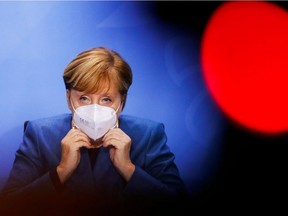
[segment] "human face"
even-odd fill
[[[115,86],[111,85],[109,89],[101,89],[97,92],[92,94],[79,91],[73,89],[69,90],[66,90],[66,97],[69,108],[73,114],[75,109],[80,106],[88,105],[92,104],[96,104],[113,108],[116,112],[117,109],[117,116],[120,116],[119,115],[122,110],[122,99],[121,95],[118,90]],[[73,107],[72,105],[71,103],[73,103]],[[73,108],[74,105],[74,109]]]

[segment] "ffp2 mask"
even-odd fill
[[[92,139],[95,141],[105,135],[108,131],[108,130],[117,126],[117,115],[116,113],[120,106],[120,103],[116,111],[113,108],[100,105],[96,104],[92,104],[88,105],[80,106],[76,109],[74,107],[71,101],[72,106],[74,110],[73,119],[75,126],[78,128]]]

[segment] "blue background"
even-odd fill
[[[90,2],[32,2],[0,2],[0,63],[1,67],[0,90],[1,95],[0,106],[0,189],[7,178],[13,162],[15,153],[22,139],[24,121],[69,112],[66,102],[62,73],[67,64],[81,51],[98,46],[106,46],[119,52],[128,62],[131,66],[134,74],[134,80],[129,92],[126,106],[123,113],[151,119],[165,123],[168,138],[168,145],[175,154],[180,173],[191,194],[202,189],[209,179],[215,175],[217,169],[221,147],[219,141],[225,128],[222,122],[222,115],[209,96],[202,78],[199,55],[200,41],[199,33],[194,34],[177,25],[170,25],[158,16],[154,2],[121,2],[117,1],[111,2],[100,1]]]

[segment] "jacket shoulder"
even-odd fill
[[[149,119],[142,118],[134,116],[126,115],[120,115],[119,119],[120,125],[120,127],[126,130],[135,132],[140,130],[143,132],[145,132],[153,130],[157,130],[164,131],[164,124],[160,122],[159,122]]]
[[[63,114],[61,114],[53,116],[47,117],[31,120],[27,120],[25,123],[25,129],[29,127],[36,128],[44,128],[49,127],[58,128],[71,123],[72,115],[67,113]]]
[[[162,125],[164,123],[159,122],[149,119],[147,119],[139,117],[128,115],[120,115],[119,119],[121,123],[129,124],[148,125],[160,125],[158,124]]]

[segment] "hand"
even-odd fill
[[[102,140],[103,142],[103,147],[110,147],[109,153],[113,164],[119,172],[124,178],[127,182],[129,181],[135,169],[135,165],[131,162],[130,155],[131,140],[129,136],[123,132],[120,128],[113,128],[115,129],[110,129],[105,135]]]
[[[57,167],[57,172],[61,183],[63,183],[67,181],[67,180],[72,174],[77,167],[80,161],[80,149],[81,147],[92,148],[96,148],[90,142],[90,141],[89,137],[78,129],[74,128],[72,128],[62,140],[61,143],[62,150],[62,154],[60,163]]]

